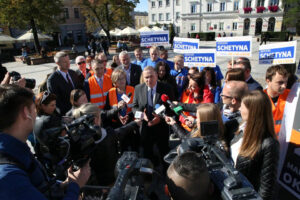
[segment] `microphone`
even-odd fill
[[[155,105],[155,109],[154,113],[160,116],[164,117],[165,116],[165,112],[164,114],[166,107],[163,105],[157,104]]]
[[[186,121],[187,117],[187,116],[182,113],[183,109],[181,106],[177,106],[170,101],[168,96],[166,94],[162,94],[161,99],[164,103],[168,103],[170,108],[178,115],[182,116]]]
[[[129,91],[128,95],[124,94],[121,96],[121,98],[125,103],[129,103],[130,99],[132,95],[131,91],[130,93]]]

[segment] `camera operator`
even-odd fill
[[[167,171],[167,185],[169,194],[173,200],[205,200],[212,199],[213,190],[213,185],[210,180],[209,173],[204,160],[199,153],[191,152],[186,152],[176,157],[169,167]]]
[[[26,144],[27,137],[32,130],[35,123],[36,114],[35,107],[33,100],[33,93],[26,89],[15,85],[5,85],[0,87],[0,132],[0,156],[0,199],[41,199],[52,198],[46,195],[50,193],[49,188],[50,186],[49,179],[38,162],[31,153],[29,148]],[[90,175],[90,170],[88,162],[84,167],[75,172],[70,169],[68,171],[68,178],[62,183],[53,183],[59,188],[63,189],[67,186],[64,199],[78,199],[79,193],[79,188],[85,185]]]
[[[102,141],[98,144],[91,157],[91,166],[94,171],[96,176],[96,180],[97,184],[104,186],[109,186],[113,184],[115,179],[114,174],[115,165],[118,157],[116,148],[116,144],[117,140],[122,140],[129,133],[135,129],[141,124],[141,120],[136,120],[129,123],[119,128],[115,129],[109,128],[109,127],[105,129],[101,127],[101,119],[100,110],[96,104],[87,103],[81,106],[73,112],[75,118],[78,118],[84,115],[89,114],[93,114],[95,118],[94,119],[94,125],[98,126],[101,131],[102,138],[101,139]]]

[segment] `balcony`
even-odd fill
[[[278,5],[272,5],[274,6],[270,5],[272,6],[268,6],[268,10],[271,12],[277,12],[279,8]]]
[[[263,6],[259,6],[256,8],[256,12],[259,13],[263,13],[266,8]]]
[[[245,7],[244,9],[243,7],[244,13],[251,13],[252,9],[251,7]]]

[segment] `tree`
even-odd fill
[[[174,26],[175,25],[171,24],[169,26],[169,35],[170,39],[169,40],[171,45],[173,45],[173,40],[176,34],[175,33]]]
[[[37,30],[45,31],[50,30],[55,27],[56,23],[59,19],[55,16],[59,16],[62,12],[62,6],[63,8],[62,0],[0,0],[0,23],[13,27],[23,29],[30,27],[34,36],[34,43],[36,52],[40,54],[40,47],[37,32]]]
[[[284,16],[283,21],[284,27],[296,27],[296,31],[299,36],[300,34],[300,1],[298,0],[283,0],[284,10]]]
[[[86,17],[86,21],[87,29],[91,31],[96,31],[95,27],[99,27],[99,26],[103,29],[107,36],[110,42],[111,38],[109,31],[117,27],[132,25],[134,21],[132,16],[130,14],[134,9],[139,0],[75,0],[76,4],[81,8],[81,13]]]

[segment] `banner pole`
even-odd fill
[[[234,64],[234,58],[232,54],[232,69]]]

